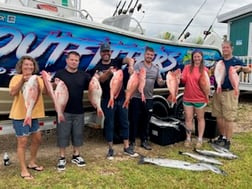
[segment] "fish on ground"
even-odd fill
[[[64,114],[63,115],[67,102],[68,102],[69,94],[68,89],[64,82],[61,80],[57,78],[55,78],[56,88],[54,92],[55,96],[55,105],[58,118],[58,123],[65,121]]]
[[[221,85],[223,84],[225,77],[226,73],[226,69],[223,61],[221,60],[217,62],[215,66],[214,74],[215,80],[217,84],[217,88],[216,92],[218,93],[222,92],[222,90]]]
[[[211,171],[218,174],[226,175],[226,173],[225,172],[214,165],[209,164],[205,163],[192,163],[184,161],[178,160],[169,159],[161,158],[155,158],[145,157],[141,157],[139,163],[140,164],[148,163],[164,167],[181,169],[185,170],[196,171]]]
[[[139,83],[138,90],[141,95],[141,99],[143,103],[144,102],[146,101],[144,91],[145,86],[146,82],[146,70],[143,66],[139,71]]]
[[[100,83],[98,79],[99,78],[98,74],[95,74],[92,78],[89,84],[88,91],[88,97],[92,105],[97,111],[97,113],[98,117],[102,117],[104,114],[101,107],[101,103],[102,89],[100,85]]]
[[[124,109],[125,108],[128,108],[130,100],[132,96],[138,88],[139,84],[139,72],[133,71],[135,72],[131,74],[129,79],[127,83],[127,87],[125,93],[126,93],[125,96],[125,100],[123,104]]]
[[[113,72],[113,75],[110,82],[110,99],[107,106],[109,109],[110,107],[113,108],[114,106],[114,98],[115,100],[118,96],[123,85],[123,72],[120,68],[119,70]]]
[[[23,94],[26,110],[26,115],[23,124],[23,126],[27,125],[31,126],[32,115],[32,111],[37,101],[39,93],[39,86],[37,78],[37,75],[32,75],[27,82],[26,81],[23,87]]]
[[[211,83],[210,85],[210,79],[208,74],[206,70],[204,70],[199,79],[199,84],[200,88],[203,92],[206,97],[208,103],[209,100],[210,88]]]
[[[178,69],[174,71],[168,71],[166,75],[166,84],[170,93],[168,97],[167,96],[167,101],[171,103],[171,107],[175,106],[174,105],[177,101],[176,96],[177,98],[178,91],[180,80],[181,75],[181,71],[182,70]]]
[[[236,159],[239,157],[236,155],[231,153],[221,152],[214,151],[208,150],[204,150],[194,149],[194,151],[202,155],[213,157],[217,157],[231,160],[232,159]]]
[[[211,143],[211,147],[216,151],[222,153],[231,153],[232,155],[232,152],[231,152],[227,149],[223,147],[213,143]]]
[[[237,70],[234,68],[236,67],[230,66],[228,75],[229,77],[230,82],[234,90],[234,94],[236,97],[239,96],[239,75],[237,74]]]
[[[201,162],[209,163],[219,165],[223,165],[223,163],[216,159],[209,157],[194,153],[186,152],[179,151],[179,154],[188,156],[192,158],[200,161]]]

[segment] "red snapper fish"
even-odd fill
[[[168,97],[167,96],[167,101],[171,103],[171,106],[172,108],[177,101],[176,97],[178,93],[179,83],[180,83],[181,71],[182,70],[178,69],[174,71],[168,71],[166,75],[166,83],[170,93]]]
[[[228,75],[229,77],[230,82],[232,86],[234,89],[234,95],[237,96],[239,95],[239,75],[238,75],[236,70],[235,67],[231,66],[230,66]]]
[[[98,117],[102,117],[104,114],[101,107],[101,103],[102,89],[100,85],[100,83],[98,79],[99,78],[98,74],[95,74],[92,78],[89,84],[88,91],[88,97],[93,107],[96,108]]]
[[[31,127],[32,115],[32,111],[37,101],[39,93],[39,86],[37,78],[37,75],[32,75],[26,83],[24,84],[23,89],[23,95],[25,103],[26,111],[26,115],[23,124],[23,126],[28,125]]]
[[[51,83],[51,78],[50,74],[49,74],[44,70],[41,71],[42,78],[44,82],[45,86],[47,90],[48,95],[50,96],[53,101],[54,105],[56,104],[54,91],[53,88],[52,84]]]
[[[114,106],[114,98],[115,100],[118,96],[122,87],[123,83],[123,72],[120,68],[119,70],[113,72],[113,77],[111,78],[110,85],[110,99],[107,106],[109,109],[109,107],[113,108]]]
[[[133,75],[132,73],[127,83],[126,95],[125,100],[123,106],[124,108],[128,108],[130,100],[132,96],[138,88],[139,84],[139,73],[135,71],[134,71]]]
[[[222,91],[221,86],[223,83],[225,78],[226,72],[225,66],[223,61],[221,60],[217,62],[215,66],[214,75],[217,85],[217,91],[215,92],[220,93]]]
[[[206,70],[204,70],[199,79],[199,84],[200,88],[203,92],[206,97],[208,103],[209,100],[210,88],[211,83],[210,85],[210,79],[208,74]]]
[[[63,81],[57,78],[55,80],[56,85],[57,84],[56,88],[54,92],[55,96],[55,107],[58,117],[58,123],[65,121],[64,115],[63,113],[65,109],[66,105],[68,101],[69,95],[67,87]]]
[[[145,102],[146,101],[144,91],[145,86],[146,82],[146,69],[143,67],[142,67],[139,72],[139,82],[138,91],[140,92],[141,96],[142,102]]]

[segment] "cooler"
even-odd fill
[[[203,136],[205,138],[207,138],[212,139],[217,137],[219,133],[218,132],[217,124],[216,119],[216,118],[211,115],[211,112],[205,112],[205,130]],[[198,136],[198,125],[197,118],[195,118],[195,135]]]
[[[186,133],[185,128],[178,119],[170,117],[165,120],[162,120],[152,116],[150,122],[150,141],[152,141],[154,143],[161,145],[166,145],[173,144],[177,142],[184,141],[186,138]]]

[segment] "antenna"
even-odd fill
[[[135,9],[137,5],[139,0],[137,0],[134,6],[134,7],[129,10],[129,13],[133,14],[134,13],[134,9]]]
[[[133,1],[134,0],[131,0],[126,10],[123,11],[123,14],[127,14],[128,11]]]
[[[194,15],[187,25],[182,32],[178,38],[178,40],[181,38],[186,30],[192,22],[200,10],[206,2],[208,0],[205,0],[201,5],[200,7]]]
[[[121,0],[120,1],[116,7],[115,12],[114,10],[113,16],[115,16],[119,7],[121,3]]]
[[[123,9],[126,3],[126,2],[125,0],[121,8],[121,9],[118,10],[118,15],[120,15],[123,11]]]

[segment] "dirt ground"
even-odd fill
[[[85,145],[81,148],[81,152],[86,160],[86,154],[88,154],[87,160],[94,162],[102,158],[104,159],[107,152],[107,146],[105,141],[103,137],[102,130],[86,127],[84,132],[85,140]],[[237,126],[233,129],[235,133],[244,132],[248,132],[252,131],[252,123],[251,125],[252,117],[252,93],[241,93],[238,114]],[[44,131],[42,144],[39,150],[38,157],[47,161],[51,159],[52,164],[56,164],[58,156],[58,149],[56,146],[56,137],[55,130],[48,131]],[[10,166],[18,166],[18,162],[16,158],[16,139],[14,135],[7,135],[5,136],[0,136],[0,159],[1,161],[0,166],[0,170],[3,169],[2,158],[5,151],[9,154],[12,165]],[[163,147],[153,143],[152,144],[154,150],[150,151],[147,151],[139,147],[139,141],[137,141],[138,146],[136,147],[136,151],[141,154],[144,155],[154,156],[159,153],[159,151]],[[116,153],[116,157],[115,159],[119,161],[129,157],[123,155],[122,151],[123,149],[123,144],[116,144],[114,147]],[[66,155],[69,160],[71,158],[72,150],[70,146],[66,151],[68,151]],[[173,146],[180,145],[182,144],[176,144]]]

